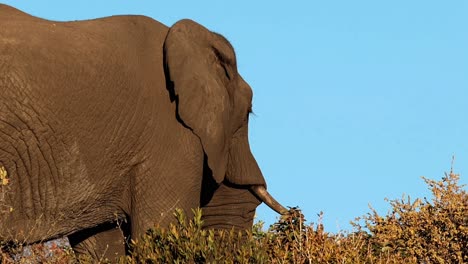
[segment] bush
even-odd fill
[[[307,224],[303,215],[298,208],[290,208],[289,214],[283,217],[264,232],[262,222],[256,223],[251,231],[219,231],[202,229],[201,209],[194,210],[194,219],[187,220],[182,210],[176,210],[174,214],[176,221],[166,229],[156,227],[148,231],[143,237],[131,241],[131,255],[119,259],[119,263],[354,263],[468,263],[468,196],[462,185],[457,184],[460,176],[451,172],[439,181],[424,179],[433,195],[432,200],[418,199],[412,201],[409,197],[390,201],[391,209],[387,215],[381,216],[374,210],[352,222],[354,228],[352,232],[342,232],[335,234],[326,232],[321,222],[322,214],[319,214],[318,224]],[[70,253],[66,250],[46,259],[53,263],[65,263],[76,261]],[[0,250],[2,264],[11,258]],[[43,250],[35,254],[44,254]],[[90,262],[83,259],[79,262]]]
[[[254,263],[263,262],[268,259],[266,252],[261,245],[261,240],[251,232],[230,230],[231,231],[221,230],[219,231],[202,229],[201,210],[194,210],[194,218],[189,221],[186,220],[184,213],[180,210],[176,210],[175,215],[177,220],[175,224],[171,224],[168,229],[157,228],[149,230],[140,240],[131,242],[132,251],[132,255],[126,258],[127,263],[205,263],[209,262],[220,263]]]
[[[392,208],[391,213],[384,217],[379,216],[374,210],[364,218],[365,226],[370,232],[370,240],[374,253],[381,252],[386,252],[390,254],[403,256],[415,263],[468,263],[468,196],[462,185],[458,185],[459,175],[450,172],[440,182],[423,178],[433,194],[432,202],[425,199],[416,199],[413,203],[409,197],[390,201]]]

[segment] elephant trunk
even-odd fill
[[[251,192],[255,194],[259,199],[267,205],[273,210],[282,215],[288,213],[288,210],[284,207],[271,196],[263,185],[254,185],[250,187]]]

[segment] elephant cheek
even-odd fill
[[[251,228],[253,221],[256,207],[262,202],[254,196],[249,190],[248,188],[241,188],[225,185],[227,184],[221,184],[217,189],[208,204],[202,207],[203,213],[202,219],[204,224],[204,228],[223,229],[231,229],[232,227],[243,230]]]
[[[259,167],[250,149],[247,134],[233,138],[231,147],[229,153],[227,170],[226,175],[226,181],[232,184],[237,185],[261,185],[266,186],[266,183]]]

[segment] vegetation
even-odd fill
[[[291,208],[289,215],[284,217],[264,232],[262,222],[256,223],[250,232],[202,230],[201,210],[194,210],[195,218],[188,220],[182,211],[178,210],[174,214],[176,221],[168,229],[155,228],[148,231],[142,238],[131,242],[132,252],[130,256],[120,258],[119,263],[354,263],[468,263],[468,195],[463,186],[458,184],[459,176],[451,172],[438,181],[423,178],[433,195],[432,200],[420,199],[412,200],[408,197],[390,201],[391,211],[382,217],[372,208],[370,213],[353,221],[353,231],[335,234],[326,232],[322,224],[307,224],[301,212],[296,208]],[[65,247],[55,247],[53,254],[41,244],[32,247],[28,256],[19,258],[16,254],[16,261],[27,263],[32,260],[54,263],[72,263],[76,261],[71,251]],[[13,262],[12,254],[4,248],[0,251],[2,263]],[[88,262],[84,258],[80,262]]]

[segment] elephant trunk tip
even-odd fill
[[[250,187],[250,190],[263,202],[273,210],[277,212],[278,214],[283,215],[285,215],[290,211],[284,207],[271,196],[263,185],[254,185]]]

